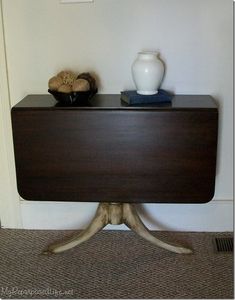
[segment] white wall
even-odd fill
[[[209,94],[214,96],[219,105],[220,114],[218,156],[218,164],[216,182],[216,193],[213,201],[228,200],[232,200],[233,196],[232,130],[233,116],[232,108],[233,104],[232,62],[233,56],[232,34],[233,14],[232,0],[96,0],[90,4],[60,4],[58,0],[3,0],[3,10],[11,102],[12,106],[26,95],[32,93],[47,93],[47,80],[61,69],[68,68],[77,71],[94,71],[99,78],[99,93],[118,93],[125,88],[134,88],[131,76],[130,67],[138,51],[148,49],[160,51],[162,59],[166,62],[166,75],[162,87],[173,91],[179,94]],[[33,215],[33,203],[22,202],[22,210],[25,226],[31,227],[28,205],[31,205],[30,215]],[[227,215],[220,216],[219,224],[225,224],[225,218],[232,218],[228,208]],[[55,215],[57,210],[57,203],[53,204]],[[84,204],[77,203],[78,211]],[[208,220],[210,217],[210,210],[208,210]]]
[[[8,225],[13,228],[14,227],[16,228],[22,226],[21,223],[20,204],[16,186],[13,151],[11,128],[10,109],[9,93],[7,76],[6,57],[5,49],[4,36],[3,23],[1,11],[2,6],[0,0],[0,217],[1,225]]]

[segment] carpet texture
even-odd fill
[[[102,231],[90,240],[79,246],[61,254],[46,256],[39,254],[47,245],[66,236],[70,235],[72,231],[15,230],[14,230],[0,229],[0,298],[31,299],[37,298],[56,299],[82,298],[95,299],[115,298],[157,299],[233,299],[233,255],[229,253],[216,253],[213,241],[215,237],[233,236],[231,233],[189,233],[167,232],[154,232],[154,235],[166,241],[180,243],[185,246],[191,247],[195,252],[191,255],[183,255],[172,253],[156,247],[129,231]]]

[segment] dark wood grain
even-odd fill
[[[114,202],[202,203],[210,201],[214,194],[216,159],[217,135],[217,110],[213,102],[209,105],[211,99],[207,98],[207,105],[181,107],[164,109],[155,107],[146,109],[135,108],[123,109],[112,109],[80,108],[43,107],[36,109],[32,106],[17,106],[12,109],[12,119],[15,155],[18,191],[23,198],[29,200],[55,201]],[[199,95],[194,101],[202,101]]]

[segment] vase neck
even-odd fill
[[[144,52],[140,52],[138,53],[138,57],[144,59],[148,59],[157,58],[158,52],[150,51],[142,51]]]

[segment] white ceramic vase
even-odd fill
[[[157,94],[163,78],[164,72],[164,66],[161,60],[159,60],[157,56],[159,54],[156,52],[139,52],[137,57],[132,66],[132,74],[133,80],[136,86],[137,92],[139,94],[146,95],[150,95]]]

